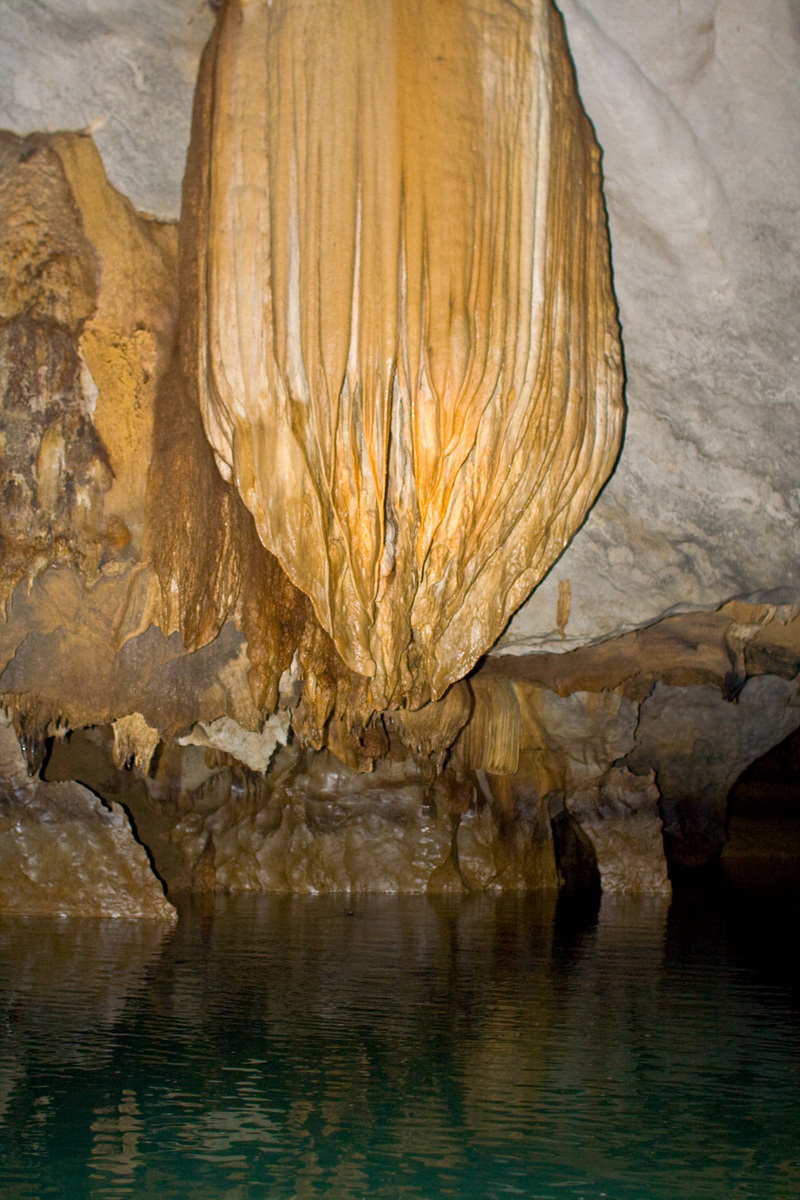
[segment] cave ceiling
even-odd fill
[[[69,782],[137,810],[176,887],[322,888],[304,845],[320,846],[321,878],[343,887],[354,840],[370,848],[353,878],[368,886],[370,854],[400,839],[407,850],[381,867],[386,887],[551,886],[558,876],[549,821],[574,821],[585,833],[609,890],[667,889],[662,838],[676,862],[702,863],[725,838],[725,797],[739,770],[800,724],[800,505],[796,295],[798,177],[800,28],[789,0],[616,3],[344,4],[333,22],[327,4],[109,0],[100,15],[77,0],[48,0],[31,8],[0,0],[4,39],[0,100],[0,535],[0,697],[28,765],[44,789],[89,823],[106,820]]]

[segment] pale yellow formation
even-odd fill
[[[158,730],[150,726],[140,712],[134,712],[116,720],[112,724],[114,742],[112,756],[114,765],[121,770],[133,761],[142,774],[146,776],[160,739]]]
[[[439,697],[476,662],[567,544],[614,465],[623,424],[622,377],[597,147],[578,100],[561,20],[549,0],[228,0],[201,70],[183,221],[183,360],[223,476],[234,480],[266,546],[305,593],[349,668],[371,678],[371,699],[378,708],[405,698],[414,706]]]

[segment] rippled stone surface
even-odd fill
[[[614,277],[624,330],[629,414],[624,455],[611,485],[565,555],[512,627],[502,649],[520,651],[563,645],[558,625],[559,584],[571,580],[572,604],[565,631],[568,646],[649,624],[679,606],[712,608],[737,595],[786,588],[797,598],[798,529],[796,385],[796,223],[800,178],[785,165],[798,160],[800,28],[789,0],[693,0],[691,5],[644,0],[565,0],[561,4],[582,98],[602,148],[604,184],[613,244]],[[81,129],[91,124],[113,182],[142,210],[177,218],[197,63],[213,23],[211,6],[192,0],[104,0],[102,8],[77,0],[2,1],[3,71],[0,80],[0,124],[23,134],[35,129]]]
[[[260,539],[306,596],[348,667],[369,678],[374,707],[438,699],[474,665],[569,542],[615,463],[623,431],[622,368],[597,146],[578,97],[561,18],[549,0],[503,7],[490,2],[307,5],[290,0],[231,0],[223,8],[200,70],[181,221],[182,361],[185,386],[197,397],[219,468],[252,511]]]

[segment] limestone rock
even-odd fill
[[[746,604],[736,600],[711,613],[688,613],[670,617],[645,628],[611,640],[559,654],[541,653],[523,656],[490,656],[469,682],[477,697],[486,688],[488,695],[498,696],[501,679],[509,686],[514,681],[531,683],[565,696],[574,692],[619,690],[628,698],[639,702],[648,697],[657,681],[675,687],[712,683],[728,701],[735,700],[749,677],[772,674],[790,680],[800,672],[800,608],[796,605]]]
[[[105,0],[101,7],[77,0],[1,1],[0,118],[26,137],[0,137],[0,320],[2,585],[11,602],[0,632],[0,689],[32,770],[39,770],[49,737],[94,725],[54,744],[76,757],[82,739],[104,756],[102,778],[71,762],[54,793],[15,766],[6,773],[3,804],[32,813],[83,812],[99,854],[117,854],[108,838],[122,818],[67,782],[81,777],[110,801],[122,800],[171,884],[199,889],[238,886],[367,888],[372,872],[379,886],[456,890],[555,884],[550,815],[570,812],[593,843],[605,889],[664,886],[663,835],[671,861],[696,865],[721,848],[728,788],[745,766],[799,723],[795,681],[800,667],[798,599],[795,263],[800,184],[785,164],[798,159],[797,23],[786,0],[697,0],[678,6],[647,0],[563,0],[582,98],[598,132],[625,342],[630,414],[621,462],[586,522],[475,677],[419,709],[376,714],[365,678],[347,668],[306,598],[262,545],[238,491],[220,477],[196,407],[172,358],[177,308],[176,229],[142,217],[106,180],[103,165],[139,206],[175,217],[197,60],[213,14],[194,0]],[[265,778],[240,763],[277,704],[296,737]],[[99,157],[88,135],[31,135],[32,128],[81,127],[104,114]],[[321,752],[290,779],[280,773],[301,743]],[[40,854],[55,820],[24,827],[30,854]],[[203,725],[213,746],[177,746],[171,740]],[[113,722],[119,757],[140,762],[117,771],[110,758]],[[722,602],[754,592],[758,603]]]
[[[576,791],[567,798],[566,807],[589,837],[595,849],[603,893],[611,894],[670,895],[671,891],[662,836],[662,823],[658,805],[660,796],[652,772],[647,776],[636,776],[626,769],[612,768],[605,775],[597,788]]]
[[[468,721],[472,724],[474,697],[471,688],[463,681],[457,681],[439,701],[431,701],[417,710],[399,709],[386,714],[385,721],[390,730],[397,729],[404,745],[415,755],[430,758],[439,768],[443,765],[450,749],[457,736]]]
[[[4,603],[21,578],[34,576],[52,560],[76,561],[91,578],[97,573],[101,555],[104,495],[111,485],[112,473],[107,452],[93,424],[91,397],[84,386],[77,340],[80,325],[95,310],[97,259],[82,227],[60,159],[47,139],[33,137],[25,141],[4,134],[0,142],[0,365],[2,460],[0,479],[4,501],[0,522],[3,549],[0,596]]]
[[[47,778],[81,777],[108,800],[120,799],[130,810],[170,891],[224,891],[261,890],[275,893],[496,891],[556,888],[558,883],[548,816],[537,798],[521,796],[512,821],[491,794],[449,770],[436,777],[429,764],[404,755],[379,761],[369,774],[352,769],[326,752],[302,751],[296,744],[278,749],[268,774],[251,770],[231,758],[221,761],[195,745],[165,747],[147,778],[112,770],[110,745],[97,732],[74,736],[54,749],[47,770]]]
[[[152,457],[155,391],[172,353],[177,312],[177,241],[175,227],[141,216],[128,199],[111,186],[92,138],[61,134],[49,140],[63,167],[84,232],[97,259],[97,295],[95,308],[81,330],[80,353],[88,373],[87,384],[92,394],[93,422],[107,452],[113,476],[105,502],[106,512],[114,515],[111,534],[119,550],[144,556],[147,473],[141,466]]]
[[[576,789],[589,780],[596,781],[614,760],[633,749],[638,707],[617,691],[608,690],[601,693],[575,692],[562,697],[550,690],[528,682],[478,677],[473,686],[476,698],[474,714],[457,743],[456,759],[463,767],[499,776],[512,776],[523,770],[531,773],[543,795],[552,790]]]
[[[230,623],[213,643],[188,655],[177,632],[168,637],[154,625],[135,633],[147,598],[147,571],[132,569],[121,574],[106,573],[89,589],[75,571],[63,567],[50,569],[38,577],[29,593],[20,588],[14,594],[7,622],[0,623],[0,694],[24,724],[28,721],[31,740],[42,743],[51,724],[60,722],[71,728],[106,724],[138,712],[146,725],[168,740],[199,722],[210,722],[226,714],[246,728],[258,725],[260,718],[247,685],[247,666],[242,637]]]
[[[519,838],[524,828],[530,845],[540,841],[543,813],[555,817],[565,808],[592,842],[603,891],[656,893],[669,891],[658,803],[659,793],[652,776],[639,778],[612,765],[634,749],[639,706],[616,691],[593,693],[576,691],[564,697],[530,683],[487,676],[474,679],[475,710],[454,751],[457,763],[476,772],[483,788],[492,796]]]
[[[622,375],[597,148],[577,97],[561,21],[548,0],[497,10],[493,4],[305,5],[288,0],[229,0],[201,65],[182,216],[182,360],[186,385],[196,394],[221,473],[235,483],[267,548],[305,594],[348,668],[368,677],[374,708],[409,698],[412,707],[441,696],[495,640],[510,616],[566,546],[614,464],[622,430]]]
[[[5,499],[0,530],[3,540],[0,597],[4,601],[25,575],[31,579],[52,562],[71,562],[93,583],[103,568],[122,571],[143,548],[146,479],[151,450],[155,386],[172,343],[175,314],[176,240],[174,230],[144,219],[108,183],[92,139],[75,135],[15,137],[3,133],[0,142],[0,366],[2,461],[0,481]]]
[[[129,811],[169,891],[265,890],[275,892],[443,892],[556,889],[558,882],[547,806],[523,785],[510,804],[494,796],[491,790],[448,768],[438,775],[426,759],[414,761],[399,744],[367,774],[343,763],[326,751],[301,750],[296,743],[278,749],[267,773],[251,770],[233,756],[194,745],[164,744],[146,777],[135,770],[114,769],[111,732],[97,729],[74,733],[54,743],[46,767],[46,780],[78,779],[109,803],[119,802]]]
[[[324,753],[312,758],[288,780],[273,782],[262,802],[250,810],[232,797],[202,819],[191,812],[171,835],[198,861],[212,839],[215,886],[224,889],[254,888],[282,892],[393,892],[513,890],[556,885],[549,828],[543,832],[541,849],[505,840],[489,805],[474,793],[465,812],[453,813],[453,794],[446,785],[431,787],[414,762],[380,762],[372,773],[353,775],[351,770]]]
[[[159,741],[159,731],[148,724],[141,713],[135,712],[112,721],[114,743],[113,758],[115,766],[119,769],[125,767],[132,761],[144,775],[147,772]]]
[[[460,760],[466,767],[498,775],[515,774],[519,767],[521,727],[520,699],[512,681],[493,677],[487,680],[477,676],[470,683],[473,700],[473,710],[459,741],[458,751]]]
[[[139,209],[167,220],[177,215],[198,58],[213,24],[212,6],[197,0],[146,0],[132,5],[129,0],[103,0],[102,6],[81,0],[43,0],[34,4],[20,4],[15,0],[1,0],[0,21],[3,31],[3,71],[0,75],[0,126],[23,135],[39,130],[92,130],[112,181]]]
[[[562,8],[582,99],[601,144],[615,283],[623,323],[629,414],[624,451],[614,477],[574,541],[510,626],[500,648],[504,653],[567,649],[646,625],[670,612],[716,607],[737,594],[787,601],[798,597],[798,533],[796,383],[797,331],[795,289],[800,181],[788,165],[800,158],[800,99],[796,86],[800,32],[790,0],[696,0],[678,5],[649,0],[563,0]],[[3,33],[0,123],[19,132],[83,127],[106,118],[95,134],[112,181],[142,209],[176,218],[197,63],[214,18],[210,8],[193,0],[104,0],[101,10],[80,0],[41,0],[35,5],[0,0]],[[558,624],[559,584],[570,580],[572,598],[562,642]]]
[[[658,683],[650,697],[642,704],[636,734],[636,745],[624,762],[637,771],[654,770],[661,797],[660,806],[671,859],[685,866],[697,866],[719,852],[725,839],[726,804],[730,790],[743,769],[800,725],[800,700],[797,682],[769,676],[748,680],[735,704],[724,699],[716,688],[705,684],[678,689]]]
[[[128,819],[119,804],[105,804],[76,782],[44,783],[27,779],[25,765],[9,723],[0,727],[0,770],[0,912],[7,914],[123,917],[144,917],[172,920],[177,916],[153,873],[144,847],[135,841]]]
[[[672,612],[715,607],[735,596],[785,603],[800,599],[800,494],[798,488],[797,362],[799,353],[796,293],[800,175],[786,166],[800,160],[800,32],[795,7],[786,0],[699,0],[675,5],[652,0],[562,0],[563,11],[583,102],[602,146],[614,274],[625,348],[627,416],[625,445],[615,474],[583,527],[551,574],[517,615],[497,650],[516,653],[536,647],[557,651],[640,627]],[[563,642],[557,628],[558,584],[571,581],[571,610]]]
[[[206,724],[198,723],[188,735],[176,739],[179,746],[191,745],[204,746],[230,755],[253,771],[266,773],[278,745],[286,745],[289,729],[288,714],[271,715],[260,730],[252,731],[243,728],[230,717],[224,716]]]

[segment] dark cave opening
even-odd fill
[[[727,840],[721,854],[721,867],[727,881],[737,888],[760,892],[788,891],[800,895],[800,730],[796,730],[748,767],[739,778],[729,793],[726,826]]]

